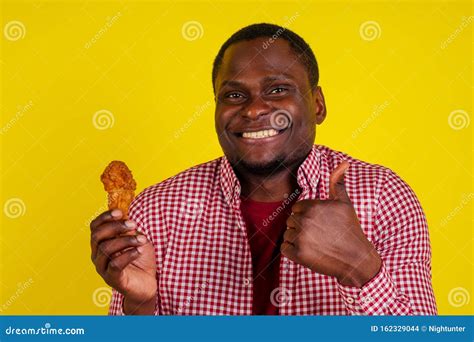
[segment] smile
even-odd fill
[[[242,137],[245,138],[256,139],[260,139],[277,135],[279,133],[277,130],[273,129],[265,129],[267,130],[262,130],[254,132],[246,132],[242,133]]]
[[[268,129],[265,129],[256,131],[248,132],[236,133],[237,136],[247,141],[254,140],[258,140],[268,138],[266,139],[271,138],[279,135],[286,131],[287,129],[278,130],[272,128]]]

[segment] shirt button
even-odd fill
[[[250,280],[248,278],[244,278],[243,284],[245,285],[243,286],[247,286],[246,287],[250,285]]]
[[[354,303],[354,299],[352,297],[348,297],[346,301],[348,302],[346,303],[353,304]]]
[[[367,297],[363,297],[362,296],[361,301],[365,303],[369,303],[372,302],[373,298],[369,296]]]

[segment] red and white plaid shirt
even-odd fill
[[[297,181],[301,190],[299,199],[327,199],[330,173],[344,159],[351,164],[345,175],[345,184],[365,235],[373,244],[383,260],[379,273],[361,288],[340,285],[334,277],[319,274],[284,257],[280,257],[280,285],[274,291],[272,300],[278,305],[280,315],[436,315],[437,311],[431,283],[431,252],[426,219],[414,191],[392,171],[382,166],[369,164],[323,146],[315,145],[297,172]],[[138,230],[145,234],[155,247],[158,288],[155,315],[252,315],[252,260],[244,222],[240,209],[240,184],[226,156],[205,163],[195,166],[143,191],[131,204],[129,217],[137,222]],[[123,296],[114,289],[109,314],[122,315]]]

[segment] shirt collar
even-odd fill
[[[300,198],[306,198],[309,193],[317,189],[320,178],[320,174],[321,152],[317,145],[313,145],[308,155],[298,169],[297,174],[297,182],[302,191]],[[221,159],[219,174],[220,185],[226,202],[232,207],[239,204],[238,198],[239,199],[241,191],[241,185],[230,163],[224,155]]]

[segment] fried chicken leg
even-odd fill
[[[109,209],[113,209],[117,208],[121,210],[123,214],[123,219],[128,219],[128,208],[135,195],[136,183],[130,170],[124,162],[120,161],[112,161],[105,169],[101,176],[101,180],[104,185],[104,189],[108,192],[108,205]]]

